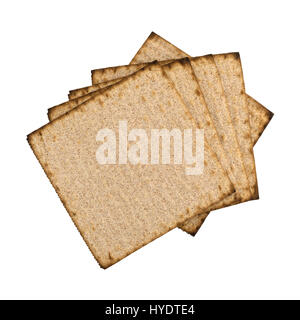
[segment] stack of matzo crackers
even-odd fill
[[[245,92],[240,56],[236,53],[209,55],[193,58],[152,32],[129,65],[92,70],[92,86],[69,91],[69,101],[48,109],[49,123],[27,136],[30,145],[65,207],[89,248],[101,267],[105,269],[173,228],[178,227],[194,236],[210,211],[258,198],[258,190],[253,147],[271,119],[273,114]],[[193,132],[203,128],[203,169],[200,175],[186,174],[186,164],[177,163],[150,165],[147,161],[135,163],[123,159],[115,164],[109,162],[101,165],[97,159],[97,150],[108,141],[98,132],[105,127],[110,132],[120,132],[120,124],[126,122],[126,130],[143,129],[148,135],[154,129],[180,130],[184,132],[188,129]],[[107,157],[113,157],[123,147],[126,155],[130,144],[118,137],[117,143]],[[191,148],[195,150],[197,146],[193,144]]]

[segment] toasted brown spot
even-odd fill
[[[210,54],[206,55],[205,54],[202,58],[206,60],[209,61],[213,61],[213,56]],[[201,60],[201,57],[199,57],[200,58]]]
[[[203,210],[201,206],[197,206],[197,211],[200,212]]]
[[[183,65],[187,64],[189,61],[190,60],[186,57],[177,61],[179,62],[179,63]]]
[[[146,99],[143,95],[142,97],[142,101],[145,102],[146,102]]]
[[[199,89],[196,89],[195,91],[196,95],[200,96],[201,94]]]
[[[234,58],[235,59],[239,59],[240,57],[239,53],[237,52],[233,53],[232,54]]]
[[[136,85],[137,90],[139,87],[139,85]]]
[[[221,192],[222,189],[220,185],[218,185],[218,188]]]
[[[168,77],[165,71],[163,69],[162,71],[162,75],[166,78],[168,79]],[[169,66],[169,65],[168,64],[168,66]]]
[[[156,36],[157,35],[153,32],[152,31],[148,38],[149,40],[155,38]]]
[[[204,160],[204,165],[207,166],[207,162],[208,161]]]
[[[240,92],[240,94],[244,94],[244,90],[242,89]]]
[[[208,126],[212,125],[211,124],[210,121],[207,121],[206,124]]]

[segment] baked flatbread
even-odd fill
[[[127,120],[129,130],[135,128],[144,128],[149,136],[152,128],[179,129],[182,133],[184,129],[196,129],[196,125],[181,99],[159,65],[153,64],[143,69],[87,101],[77,108],[29,135],[28,140],[35,154],[79,231],[96,259],[103,268],[108,267],[197,214],[205,211],[209,207],[234,192],[234,188],[208,144],[204,140],[204,169],[202,175],[186,175],[186,164],[155,165],[131,164],[98,164],[96,156],[102,143],[96,140],[105,138],[98,135],[101,129],[108,128],[117,133],[120,120]],[[173,112],[166,112],[165,107],[171,108]],[[113,153],[110,149],[109,155],[113,160]],[[121,142],[117,139],[117,146]]]

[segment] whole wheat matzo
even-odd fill
[[[150,165],[99,165],[96,160],[96,152],[99,144],[96,140],[98,129],[109,128],[116,130],[120,119],[127,119],[129,128],[144,128],[147,132],[154,128],[181,129],[196,128],[196,124],[173,86],[158,65],[150,65],[87,101],[77,108],[29,135],[28,140],[36,155],[68,211],[71,217],[96,259],[102,267],[106,268],[195,215],[204,211],[209,207],[234,192],[233,186],[208,144],[204,142],[204,151],[205,164],[203,174],[198,176],[185,175],[185,165],[158,165],[154,167]],[[168,105],[173,112],[165,112],[162,106]]]

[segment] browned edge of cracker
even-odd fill
[[[272,119],[274,115],[274,113],[268,109],[256,100],[250,96],[248,95],[247,94],[247,98],[249,98],[258,105],[265,114],[266,116],[266,120],[263,125],[264,126],[260,127],[259,132],[257,136],[253,141],[253,146],[255,146],[257,142],[260,138],[262,134],[267,127],[270,122]]]

